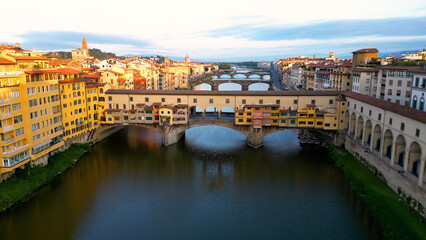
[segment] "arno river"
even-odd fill
[[[299,147],[296,130],[285,130],[265,137],[264,146],[255,150],[246,146],[245,136],[232,130],[220,127],[207,126],[188,130],[184,138],[176,144],[165,148],[161,143],[161,136],[151,130],[129,126],[93,146],[93,151],[85,154],[76,165],[56,178],[27,201],[0,215],[0,239],[192,239],[381,239],[377,224],[323,151],[304,150]]]

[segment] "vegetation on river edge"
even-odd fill
[[[350,183],[351,187],[360,197],[364,203],[379,223],[386,239],[426,239],[426,225],[422,216],[416,212],[408,205],[401,201],[398,195],[385,183],[347,151],[343,148],[334,146],[329,146],[330,155],[332,160],[335,161],[336,167],[343,172],[345,179]]]
[[[15,173],[8,179],[0,183],[0,212],[8,208],[17,202],[22,200],[34,191],[74,164],[81,156],[85,152],[91,149],[91,143],[87,143],[85,144],[74,144],[65,151],[56,153],[48,159],[48,164],[44,167],[40,165],[32,167],[27,166],[25,169],[17,169]]]

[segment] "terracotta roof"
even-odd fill
[[[348,62],[345,63],[339,64],[338,63],[337,67],[351,67],[352,65],[352,63]]]
[[[74,60],[70,59],[56,59],[51,61],[50,60],[49,65],[53,66],[66,65]]]
[[[374,67],[377,69],[387,69],[404,70],[408,70],[412,71],[417,70],[421,70],[425,68],[418,66],[404,66],[388,65],[382,65],[380,66]]]
[[[85,79],[66,79],[64,80],[59,80],[59,82],[58,80],[59,84],[65,83],[80,82],[85,82]]]
[[[362,49],[352,52],[353,53],[376,53],[380,52],[376,49],[378,48],[366,48]]]
[[[84,76],[85,78],[94,79],[100,79],[101,77],[101,73],[97,72],[93,72],[93,73],[88,74]]]
[[[12,65],[16,64],[16,63],[7,59],[0,57],[0,64],[3,65]]]
[[[426,112],[421,111],[408,107],[399,104],[386,101],[357,93],[346,91],[348,92],[344,92],[344,95],[351,98],[364,102],[383,109],[386,110],[394,112],[407,117],[410,118],[417,120],[424,123],[426,122]]]
[[[70,68],[60,68],[58,69],[57,70],[58,74],[66,75],[69,74],[80,74],[84,72],[81,72],[81,71]]]
[[[379,71],[378,69],[374,68],[356,68],[351,71],[358,72],[375,72]]]
[[[8,54],[8,56],[15,58],[17,60],[49,60],[49,58],[41,56],[17,56]]]
[[[116,75],[120,75],[119,76],[124,74],[115,71],[109,70],[103,70],[100,72],[108,72],[112,73]]]

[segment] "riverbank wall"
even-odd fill
[[[330,143],[336,146],[340,146],[347,150],[355,158],[372,172],[392,189],[395,193],[399,195],[401,200],[407,202],[414,210],[418,212],[424,217],[426,217],[425,202],[426,204],[426,189],[423,187],[418,185],[416,179],[408,173],[399,171],[395,166],[391,166],[390,162],[380,156],[380,153],[371,150],[349,135],[344,132],[337,132],[334,136]]]
[[[82,133],[66,140],[62,146],[51,151],[46,152],[46,154],[30,160],[27,164],[21,166],[19,169],[24,169],[28,165],[34,167],[39,165],[43,166],[47,165],[49,157],[53,156],[56,153],[65,151],[73,144],[83,144],[91,142],[95,143],[104,139],[123,128],[123,126],[107,127],[107,128],[101,126],[97,128],[87,132]],[[0,183],[5,180],[11,177],[15,173],[17,169],[11,171],[0,175]]]

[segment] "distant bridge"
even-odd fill
[[[211,86],[211,91],[219,90],[219,85],[227,83],[233,83],[241,85],[242,89],[242,91],[248,91],[250,85],[259,83],[263,83],[268,85],[268,88],[273,88],[273,83],[272,81],[268,81],[256,79],[239,80],[221,79],[215,79],[217,80],[213,80],[198,82],[190,82],[189,85],[190,85],[190,89],[192,89],[196,86],[203,84],[207,84]]]
[[[219,80],[222,76],[228,76],[232,78],[233,78],[237,75],[242,75],[246,77],[248,79],[252,76],[258,76],[261,78],[259,79],[264,79],[265,76],[270,76],[271,78],[271,73],[267,72],[249,72],[245,73],[231,72],[216,72],[212,74],[212,76],[216,76]]]

